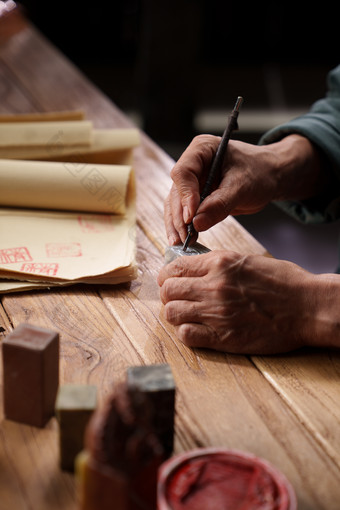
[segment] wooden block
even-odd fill
[[[54,413],[54,409],[59,380],[59,333],[29,324],[22,323],[3,340],[3,374],[4,412],[7,419],[17,421],[42,428]]]
[[[56,403],[56,415],[58,420],[59,426],[60,467],[64,470],[74,471],[74,462],[77,455],[83,449],[85,428],[97,404],[97,390],[95,386],[89,385],[65,385],[59,388]]]
[[[155,365],[130,367],[127,371],[127,383],[129,390],[135,390],[139,391],[146,396],[152,407],[153,417],[153,425],[157,436],[164,449],[166,456],[171,455],[173,449],[174,433],[175,395],[175,383],[171,369],[168,364],[157,364]]]

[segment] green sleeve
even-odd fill
[[[329,73],[327,81],[328,89],[326,96],[312,105],[308,113],[269,131],[260,140],[259,144],[269,144],[277,141],[291,134],[299,134],[308,138],[313,144],[319,148],[324,157],[325,161],[332,173],[334,178],[327,191],[312,199],[301,202],[275,202],[284,210],[301,221],[308,223],[316,223],[334,221],[340,218],[340,65]]]

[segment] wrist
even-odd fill
[[[266,147],[273,153],[273,162],[272,169],[275,182],[275,188],[273,200],[301,200],[313,197],[326,185],[326,173],[322,171],[322,162],[320,154],[318,150],[307,138],[297,134],[292,134],[275,143]]]
[[[302,334],[305,345],[317,347],[340,347],[340,275],[334,274],[324,274],[320,275],[310,275],[309,281],[305,287],[304,294],[306,301],[305,306],[308,311],[308,317],[303,318],[304,326],[302,326]]]

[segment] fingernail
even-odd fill
[[[175,236],[171,235],[170,235],[168,239],[169,245],[171,246],[175,245],[177,240]]]
[[[183,218],[185,223],[188,223],[189,221],[190,216],[188,206],[184,206],[183,211]]]

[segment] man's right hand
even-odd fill
[[[178,244],[186,239],[187,225],[192,221],[197,232],[206,230],[231,214],[235,215],[256,213],[273,200],[300,198],[307,198],[319,190],[319,161],[317,151],[307,139],[299,135],[291,135],[276,143],[264,146],[259,146],[233,140],[229,141],[223,166],[221,179],[218,186],[200,205],[200,196],[221,138],[211,135],[200,135],[193,139],[170,173],[173,183],[171,190],[165,202],[164,216],[169,245]]]

